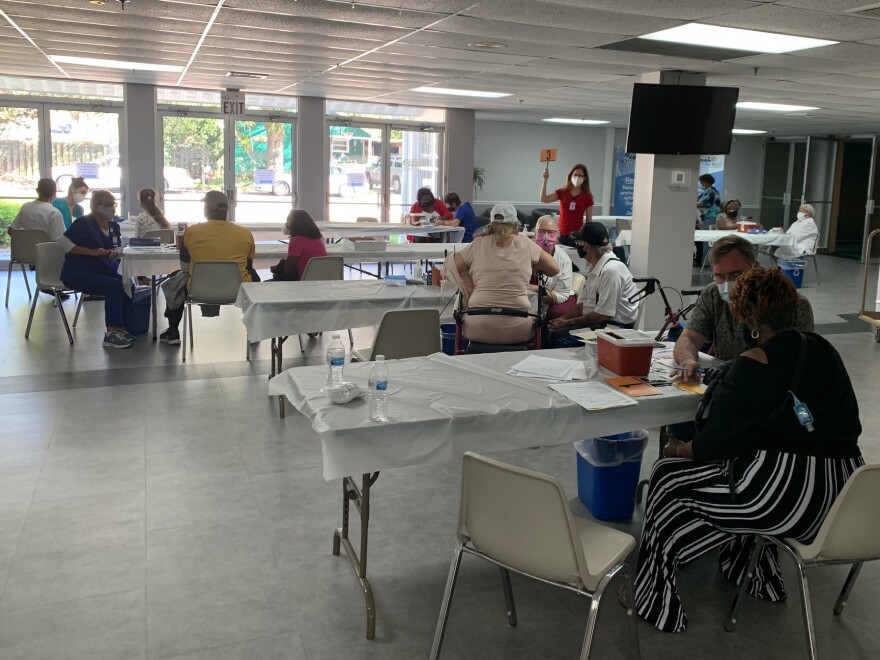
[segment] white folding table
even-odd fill
[[[289,336],[348,328],[378,325],[386,311],[402,309],[442,309],[450,302],[452,295],[443,293],[439,287],[411,284],[404,286],[387,285],[383,280],[343,280],[329,281],[242,283],[235,305],[242,310],[249,343],[266,339],[271,341],[272,362],[270,380],[281,372],[284,343]],[[279,414],[284,417],[284,398],[279,396]]]
[[[334,531],[333,552],[337,556],[343,548],[350,558],[366,600],[368,640],[375,637],[375,602],[367,574],[368,533],[371,490],[382,469],[456,459],[467,451],[489,452],[561,443],[693,419],[700,398],[669,386],[660,395],[640,398],[637,405],[590,412],[549,389],[545,382],[509,376],[505,372],[529,354],[566,359],[595,360],[586,348],[577,348],[450,357],[439,353],[426,357],[389,361],[389,423],[369,422],[367,401],[357,400],[345,405],[333,405],[321,390],[326,381],[326,366],[292,368],[277,375],[269,384],[269,394],[283,396],[310,419],[321,440],[325,480],[342,479],[342,525]],[[346,365],[345,379],[366,389],[370,363]],[[349,538],[349,514],[352,501],[360,512],[360,546],[356,553]],[[615,375],[599,368],[600,378]]]
[[[755,245],[776,246],[794,246],[796,243],[794,235],[775,233],[755,234],[743,233],[732,230],[694,230],[694,242],[706,242],[712,244],[724,236],[734,235],[744,239]],[[614,242],[616,246],[628,246],[632,244],[632,230],[621,230]]]

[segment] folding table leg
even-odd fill
[[[152,329],[153,341],[156,341],[158,336],[157,333],[157,280],[155,275],[151,275],[151,303],[152,311],[151,315],[152,321]]]
[[[353,477],[346,477],[343,481],[343,510],[342,527],[337,529],[334,533],[333,542],[333,555],[340,555],[340,548],[344,549],[350,560],[364,595],[367,620],[366,639],[373,640],[375,636],[376,606],[372,588],[367,578],[368,533],[370,508],[370,494],[371,488],[378,478],[379,472],[362,474],[362,483],[359,489]],[[350,507],[349,500],[353,501],[360,513],[360,551],[359,556],[355,551],[348,537],[349,529],[349,517]]]

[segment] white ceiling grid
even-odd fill
[[[64,75],[43,55],[75,55],[185,66],[196,53],[179,86],[219,91],[229,84],[228,69],[268,74],[264,80],[235,80],[235,84],[252,93],[310,95],[361,102],[476,108],[479,117],[533,122],[552,115],[610,120],[612,126],[626,126],[632,85],[642,74],[663,69],[706,73],[708,84],[739,86],[741,99],[818,106],[822,109],[792,116],[739,110],[736,124],[782,135],[880,133],[880,19],[859,13],[872,0],[363,0],[129,0],[123,12],[114,0],[95,6],[84,0],[0,0],[0,51],[0,76],[39,79]],[[641,53],[614,49],[616,43],[691,21],[836,40],[840,44],[781,55],[746,54],[722,61],[673,51]],[[63,64],[62,68],[73,80],[89,82],[150,82],[173,88],[180,74],[124,71]],[[421,85],[508,92],[510,97],[495,99],[430,96],[410,91]],[[470,44],[501,41],[506,47],[488,51]],[[13,23],[28,35],[33,44],[13,27]],[[208,24],[220,3],[214,24]]]

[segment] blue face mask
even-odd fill
[[[716,285],[718,288],[719,294],[721,298],[725,303],[729,302],[729,294],[730,282],[725,282],[721,283],[717,283]]]

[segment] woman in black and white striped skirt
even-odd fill
[[[861,430],[857,403],[848,374],[835,348],[819,335],[795,331],[798,296],[793,284],[776,269],[755,268],[740,275],[730,294],[731,312],[758,346],[740,355],[716,386],[706,422],[689,444],[672,439],[663,450],[668,459],[658,461],[651,476],[634,598],[638,614],[660,630],[677,633],[686,629],[687,621],[675,584],[675,571],[700,556],[722,545],[720,564],[724,577],[737,583],[745,573],[756,532],[793,538],[811,543],[849,475],[863,463],[857,443]],[[748,593],[771,602],[786,598],[774,547],[765,548]]]

